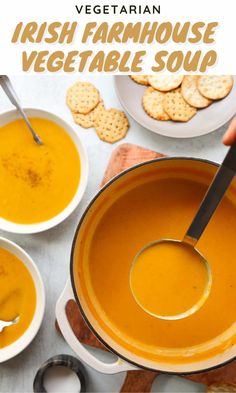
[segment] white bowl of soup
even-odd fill
[[[16,244],[0,236],[0,320],[7,321],[13,320],[17,317],[19,322],[4,329],[0,334],[0,363],[8,360],[20,353],[29,345],[36,335],[42,322],[45,308],[45,292],[43,282],[39,270],[29,255],[21,248]]]
[[[141,164],[122,173],[110,181],[94,198],[85,212],[78,226],[74,239],[71,256],[70,279],[57,304],[56,310],[58,323],[65,338],[74,351],[87,363],[98,371],[106,373],[113,373],[140,368],[178,374],[202,372],[224,364],[236,357],[236,271],[234,246],[236,241],[236,178],[233,182],[198,243],[197,247],[207,260],[212,271],[212,283],[209,295],[201,307],[188,317],[178,320],[164,320],[148,313],[138,303],[133,295],[130,284],[130,274],[135,257],[147,244],[163,238],[182,240],[217,169],[217,164],[205,160],[186,158],[163,158]],[[118,356],[118,360],[110,365],[94,357],[75,338],[65,316],[65,305],[73,296],[89,326],[100,341]],[[187,272],[183,269],[181,274],[182,284],[175,290],[175,294],[166,296],[166,304],[175,304],[182,307],[181,301],[186,301],[185,297],[194,299],[194,288],[189,288]],[[177,270],[173,267],[168,275],[156,277],[156,285],[161,288],[172,282]],[[139,277],[143,290],[149,291],[149,275],[145,273]],[[182,265],[176,264],[176,269]],[[154,300],[150,298],[151,305]],[[161,299],[163,307],[165,302]]]
[[[57,225],[67,218],[79,204],[86,188],[88,176],[88,160],[86,151],[78,135],[69,124],[59,117],[44,110],[29,108],[25,110],[34,128],[44,142],[42,146],[37,145],[23,120],[15,109],[0,115],[0,228],[8,232],[29,234],[44,231]]]

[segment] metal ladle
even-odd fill
[[[26,123],[32,135],[34,140],[38,145],[42,145],[43,143],[41,139],[34,130],[27,116],[24,111],[19,102],[19,100],[14,90],[10,80],[8,76],[4,75],[0,75],[0,84],[13,105],[16,107],[19,112]]]
[[[207,191],[198,211],[195,216],[182,241],[171,239],[161,239],[148,244],[143,248],[139,252],[134,259],[130,271],[130,287],[135,300],[142,309],[149,314],[160,319],[171,320],[178,320],[189,316],[199,310],[206,300],[210,292],[212,281],[212,275],[211,268],[208,262],[201,253],[197,250],[196,245],[215,211],[223,198],[234,177],[236,170],[236,142],[229,150],[223,162],[219,168],[210,186]],[[142,254],[150,248],[156,245],[165,244],[163,243],[178,244],[186,247],[190,247],[194,254],[198,256],[200,263],[203,263],[207,274],[207,281],[201,297],[191,308],[175,315],[160,315],[154,312],[140,301],[140,294],[134,292],[134,272],[137,267],[137,262]],[[148,282],[146,282],[144,286],[148,286]],[[146,264],[145,269],[149,267]],[[156,284],[158,287],[158,282]]]

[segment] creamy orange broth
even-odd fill
[[[5,328],[0,334],[0,349],[14,342],[26,331],[32,320],[36,306],[36,292],[33,280],[29,272],[23,263],[15,256],[5,249],[0,248],[0,320],[13,320],[16,316],[20,317],[19,322],[13,326]]]
[[[72,140],[62,127],[49,120],[41,118],[31,118],[30,120],[37,133],[39,134],[43,141],[43,146],[38,146],[33,139],[23,120],[19,119],[0,127],[0,217],[16,223],[29,224],[36,223],[48,220],[60,213],[70,203],[74,196],[79,185],[80,173],[80,158]]]
[[[182,239],[203,197],[212,176],[203,173],[195,174],[187,166],[183,169],[179,168],[170,169],[167,173],[160,171],[149,177],[144,174],[141,181],[133,179],[121,184],[92,209],[88,219],[81,227],[81,238],[76,249],[77,264],[75,264],[76,286],[82,305],[90,321],[107,341],[111,340],[125,350],[150,361],[169,361],[184,362],[206,358],[234,344],[234,335],[231,331],[222,343],[213,341],[231,328],[235,331],[236,311],[236,270],[234,246],[236,239],[236,206],[232,201],[235,196],[234,193],[227,194],[208,226],[198,244],[199,249],[209,262],[212,270],[213,278],[211,293],[200,310],[186,319],[175,321],[161,320],[144,312],[134,299],[130,289],[129,278],[132,261],[136,254],[149,242],[162,238]],[[192,348],[191,355],[185,356],[186,348]],[[183,285],[182,288],[189,297],[189,289]],[[162,284],[157,281],[157,286]],[[171,274],[175,274],[175,268]],[[175,300],[173,295],[173,305]]]
[[[165,242],[160,242],[149,246],[140,252],[133,262],[130,277],[130,286],[135,299],[140,306],[148,312],[156,316],[167,316],[174,317],[188,311],[202,299],[208,282],[208,275],[206,267],[199,254],[193,250],[193,248],[183,243]]]

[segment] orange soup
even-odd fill
[[[16,341],[26,330],[29,326],[33,318],[36,306],[36,291],[33,280],[28,270],[23,263],[18,258],[8,251],[0,247],[0,320],[8,321],[13,320],[19,315],[19,321],[14,325],[5,328],[0,334],[0,349]]]
[[[184,313],[189,312],[201,302],[207,300],[205,295],[209,280],[208,273],[206,266],[199,254],[190,246],[182,242],[181,243],[166,241],[149,245],[135,257],[130,273],[130,286],[134,297],[138,304],[146,311],[152,315],[164,318],[175,318]]]
[[[49,120],[41,118],[30,118],[32,125],[43,141],[43,145],[39,146],[35,143],[26,125],[22,119],[17,120],[0,127],[0,217],[15,223],[26,224],[31,224],[46,221],[61,213],[71,201],[76,193],[79,184],[80,176],[80,158],[74,143],[64,129],[57,124]]]
[[[110,340],[134,355],[153,361],[189,362],[209,357],[213,353],[217,353],[235,343],[236,321],[236,270],[234,246],[236,239],[236,208],[234,187],[228,192],[198,243],[198,250],[208,259],[212,272],[212,285],[210,293],[202,307],[194,314],[186,318],[178,320],[162,320],[145,312],[135,299],[130,288],[130,273],[133,260],[140,250],[149,243],[164,238],[181,240],[193,218],[212,178],[213,174],[192,170],[188,161],[184,167],[171,167],[166,171],[154,171],[142,174],[133,178],[129,173],[128,180],[113,183],[110,194],[102,194],[81,227],[76,249],[75,282],[80,301],[90,321],[105,340]],[[196,268],[196,277],[192,276],[191,285],[186,285],[189,278],[186,268],[188,258],[181,264],[173,264],[169,271],[171,288],[166,285],[167,276],[163,278],[157,268],[152,270],[161,300],[161,312],[180,311],[193,302],[198,297],[206,278],[200,267]],[[138,275],[136,284],[141,286],[146,302],[155,309],[158,303],[148,297],[149,289],[147,275],[143,273]],[[181,296],[174,291],[174,276],[182,274],[182,281],[180,286]],[[162,291],[166,291],[166,302]],[[173,250],[164,250],[170,254]],[[192,352],[186,352],[190,347]]]

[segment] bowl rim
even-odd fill
[[[75,231],[72,244],[70,258],[70,281],[75,300],[86,323],[97,339],[111,352],[123,360],[127,363],[139,368],[145,370],[171,375],[186,375],[199,374],[211,371],[226,365],[236,359],[236,354],[228,359],[227,360],[223,360],[219,363],[196,369],[197,370],[183,371],[174,371],[168,370],[168,364],[165,371],[163,368],[153,368],[139,363],[118,352],[118,350],[114,349],[111,344],[108,344],[106,340],[100,335],[90,321],[83,308],[76,290],[76,285],[74,277],[74,258],[78,234],[82,224],[86,218],[87,214],[94,204],[99,196],[112,184],[121,177],[134,170],[140,167],[152,164],[161,161],[170,161],[177,160],[196,161],[210,165],[216,168],[219,168],[219,163],[205,159],[193,157],[176,156],[174,157],[161,157],[152,159],[135,165],[123,171],[112,178],[101,188],[89,202],[80,219]],[[210,364],[210,358],[208,359]]]
[[[45,311],[46,298],[45,294],[45,290],[42,278],[37,266],[33,260],[30,256],[24,249],[14,242],[0,236],[0,248],[4,248],[17,257],[25,266],[30,274],[35,286],[36,294],[36,305],[33,317],[28,327],[20,337],[15,341],[7,346],[0,349],[0,364],[6,361],[11,359],[16,356],[20,353],[27,347],[28,347],[37,334],[42,323]]]
[[[77,190],[71,201],[60,213],[48,220],[37,223],[27,224],[15,223],[0,217],[0,229],[10,233],[21,234],[31,234],[43,232],[52,228],[60,224],[70,216],[78,206],[85,192],[88,183],[89,165],[87,150],[79,135],[69,123],[65,120],[53,112],[44,109],[33,107],[23,107],[28,116],[41,117],[53,121],[62,127],[71,138],[73,141],[80,158],[81,169],[80,180]],[[5,111],[0,113],[0,123],[4,116],[8,116],[12,118],[4,124],[6,124],[21,117],[16,109],[11,110]]]

